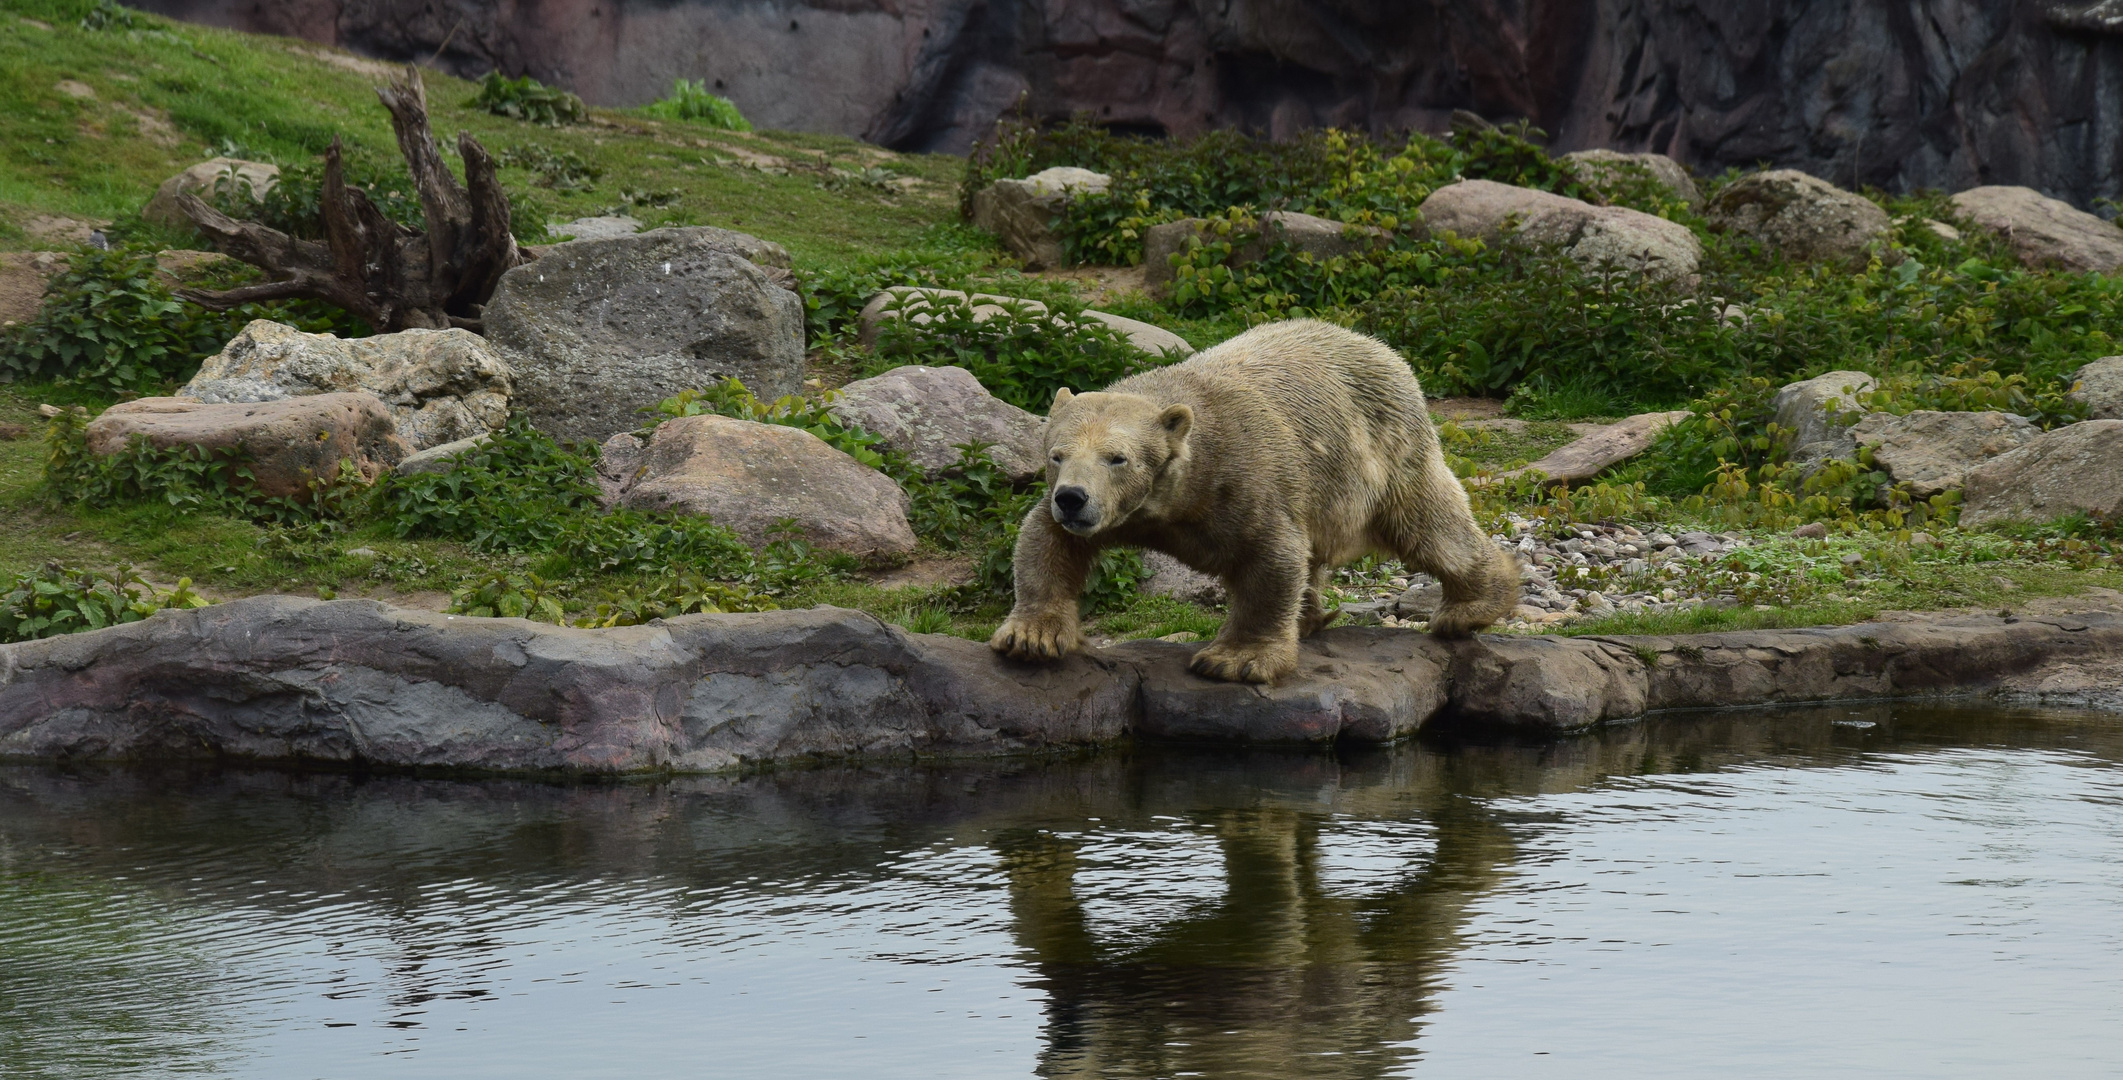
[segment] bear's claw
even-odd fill
[[[1190,670],[1204,677],[1223,681],[1271,684],[1294,672],[1296,665],[1295,651],[1271,647],[1252,647],[1232,646],[1213,643],[1195,654],[1190,664]]]
[[[1085,642],[1079,629],[1073,620],[1052,616],[1037,616],[1025,617],[1012,614],[992,636],[988,644],[993,650],[1014,659],[1030,661],[1053,661],[1084,648]]]

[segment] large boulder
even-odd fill
[[[1951,200],[1961,218],[2005,239],[2020,262],[2029,267],[2077,272],[2108,272],[2123,267],[2123,228],[2028,188],[2017,186],[1982,186],[1955,194]]]
[[[658,425],[619,494],[618,503],[632,508],[701,514],[734,531],[749,545],[765,546],[780,521],[793,521],[805,539],[820,549],[847,553],[871,562],[900,561],[912,553],[917,543],[907,518],[908,497],[895,483],[804,430],[713,415],[699,415],[670,420]]]
[[[1307,214],[1285,211],[1272,211],[1259,217],[1259,235],[1235,247],[1228,263],[1235,266],[1262,260],[1273,245],[1280,243],[1321,260],[1357,253],[1390,238],[1386,231],[1375,227],[1351,225]],[[1176,277],[1171,257],[1208,235],[1213,223],[1208,219],[1188,218],[1151,227],[1144,235],[1144,287],[1154,294],[1164,295]]]
[[[1686,226],[1624,207],[1601,207],[1552,193],[1484,180],[1465,180],[1437,189],[1417,210],[1424,228],[1432,234],[1450,233],[1465,238],[1559,248],[1586,270],[1616,269],[1670,282],[1693,277],[1701,255],[1700,242]]]
[[[1958,412],[1918,411],[1900,416],[1880,412],[1865,417],[1848,431],[1856,445],[1873,447],[1873,461],[1899,483],[1908,484],[1915,495],[1927,498],[1962,486],[1968,471],[2037,437],[2041,432],[2023,417],[2001,412]]]
[[[1965,477],[1960,524],[1972,528],[2013,521],[2041,522],[2080,513],[2108,521],[2123,519],[2123,420],[2091,420],[2052,430],[1970,471]]]
[[[1857,414],[1868,412],[1855,399],[1855,394],[1874,391],[1877,380],[1863,372],[1836,371],[1780,388],[1773,401],[1774,422],[1788,433],[1790,460],[1803,466],[1831,458],[1851,458],[1857,446],[1848,429]]]
[[[512,383],[509,367],[481,337],[461,329],[417,330],[345,340],[329,334],[309,334],[269,320],[253,320],[215,356],[209,358],[176,396],[208,403],[251,403],[328,393],[366,391],[382,399],[391,412],[399,437],[416,451],[501,430],[508,418]]]
[[[973,224],[994,234],[1032,270],[1064,266],[1068,262],[1060,239],[1051,228],[1066,198],[1072,194],[1105,192],[1111,185],[1110,176],[1081,168],[1056,166],[1022,179],[1000,179],[976,192],[972,202]]]
[[[2087,405],[2089,419],[2123,419],[2123,355],[2100,358],[2080,368],[2072,377],[2072,388],[2067,394],[2067,398]]]
[[[866,347],[873,346],[885,322],[900,318],[921,326],[933,321],[938,306],[970,302],[975,322],[985,322],[1014,308],[1029,316],[1045,316],[1050,309],[1039,301],[946,289],[897,286],[879,293],[866,304],[858,319],[858,341]],[[1188,356],[1196,350],[1173,332],[1155,325],[1087,308],[1082,316],[1102,323],[1126,337],[1137,348],[1152,355]]]
[[[787,273],[788,255],[779,246],[723,229],[690,227],[554,245],[543,257],[504,273],[483,318],[487,338],[514,370],[515,406],[543,430],[558,437],[598,441],[642,424],[643,412],[664,398],[735,376],[760,398],[769,400],[799,391],[804,357],[804,315],[800,299],[776,280]]]
[[[177,206],[177,196],[183,193],[193,193],[205,198],[210,197],[218,183],[227,176],[240,188],[247,189],[255,197],[262,197],[277,184],[279,169],[275,165],[228,157],[216,157],[194,165],[162,182],[142,211],[142,216],[150,221],[172,227],[189,228],[190,221]]]
[[[1884,251],[1891,223],[1886,212],[1872,201],[1797,170],[1781,169],[1747,175],[1726,186],[1709,203],[1705,212],[1713,229],[1748,236],[1794,260],[1834,262],[1861,268],[1875,251]]]
[[[1671,157],[1656,153],[1625,153],[1607,149],[1590,149],[1565,154],[1559,160],[1584,184],[1603,191],[1610,191],[1630,181],[1633,169],[1640,168],[1675,197],[1692,208],[1701,209],[1704,198],[1685,168]]]
[[[397,433],[394,418],[381,399],[367,392],[336,392],[257,403],[212,404],[169,397],[146,398],[113,406],[87,425],[86,440],[91,454],[114,455],[138,437],[159,449],[194,447],[211,452],[233,451],[243,454],[256,493],[265,497],[308,497],[311,482],[336,480],[342,460],[351,462],[364,482],[373,481],[408,455],[409,449]]]
[[[903,366],[844,386],[830,408],[839,419],[880,437],[888,448],[901,452],[932,479],[953,470],[961,460],[957,444],[979,441],[992,444],[987,454],[1017,484],[1028,482],[1043,472],[1042,440],[1044,420],[990,395],[971,373],[960,367]]]

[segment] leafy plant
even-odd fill
[[[578,627],[602,628],[638,625],[654,620],[698,613],[743,612],[777,610],[770,596],[738,585],[712,581],[695,574],[680,573],[630,587],[613,599],[598,603],[593,614],[573,622]]]
[[[325,236],[321,205],[323,163],[315,158],[282,168],[274,184],[261,194],[232,167],[216,179],[205,200],[230,217],[255,221],[300,239],[323,240]],[[386,218],[415,231],[425,229],[425,215],[416,189],[400,161],[377,165],[361,153],[348,153],[343,163],[343,180],[349,187],[359,189]]]
[[[581,122],[588,118],[588,111],[579,97],[569,92],[546,86],[527,76],[511,79],[497,70],[489,72],[480,82],[478,91],[466,104],[503,117],[549,126]]]
[[[98,0],[97,4],[79,21],[79,27],[85,31],[130,30],[135,28],[133,12],[112,0]]]
[[[1098,388],[1160,362],[1134,346],[1126,336],[1086,314],[1081,303],[1056,299],[1043,312],[1024,301],[976,302],[968,298],[907,291],[888,301],[874,349],[873,370],[910,364],[951,365],[967,368],[993,395],[1029,411],[1044,413],[1058,388]]]
[[[718,384],[701,390],[688,390],[659,402],[654,411],[661,420],[708,414],[795,428],[810,433],[873,469],[885,466],[885,456],[877,449],[882,439],[859,428],[845,424],[830,411],[830,402],[788,395],[769,403],[761,402],[738,379],[728,377]]]
[[[551,583],[535,574],[502,574],[498,573],[454,591],[448,609],[449,613],[485,617],[525,618],[559,624],[565,624],[565,611]]]
[[[37,570],[17,576],[0,599],[0,643],[31,640],[139,621],[160,610],[200,608],[210,603],[192,591],[190,579],[180,579],[174,590],[159,591],[128,567],[121,566],[111,573],[67,567],[52,561]]]
[[[640,113],[651,118],[700,122],[712,127],[748,133],[754,129],[731,101],[708,91],[703,80],[677,79],[671,96],[641,107]]]
[[[505,167],[522,168],[534,173],[536,185],[560,192],[593,190],[597,181],[603,177],[604,170],[571,151],[555,151],[534,142],[506,148],[496,154],[497,163]]]

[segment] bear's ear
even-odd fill
[[[1050,413],[1073,399],[1074,395],[1068,387],[1064,386],[1057,390],[1050,408]]]
[[[1165,430],[1172,445],[1176,446],[1185,440],[1190,430],[1194,417],[1191,407],[1185,404],[1175,404],[1166,408],[1159,417],[1159,424]]]

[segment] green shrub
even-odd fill
[[[534,184],[561,192],[594,190],[596,182],[603,177],[604,170],[571,151],[554,151],[542,145],[528,143],[503,149],[495,155],[498,164],[505,167],[522,168],[534,174]]]
[[[982,312],[972,300],[909,292],[887,304],[890,311],[920,310],[925,322],[911,317],[887,318],[882,323],[873,350],[872,372],[910,364],[959,366],[969,370],[994,396],[1029,411],[1044,414],[1059,388],[1095,389],[1161,362],[1138,349],[1126,336],[1085,314],[1082,303],[1055,299],[1043,314],[1024,302],[1002,301],[999,311]]]
[[[847,265],[805,275],[807,330],[812,343],[837,342],[854,336],[858,315],[871,299],[890,287],[958,287],[975,275],[994,268],[999,257],[989,237],[967,226],[953,225],[933,228],[918,247],[884,253]]]
[[[71,568],[55,562],[16,577],[0,599],[0,643],[33,640],[139,621],[160,610],[206,607],[209,603],[190,590],[190,579],[180,579],[174,590],[159,591],[126,566],[111,573]]]
[[[743,612],[776,610],[777,606],[768,595],[736,585],[711,581],[691,573],[678,573],[625,589],[614,598],[597,604],[593,613],[573,622],[576,626],[601,628],[638,625],[657,619],[700,613]]]
[[[311,301],[247,304],[227,312],[213,312],[179,301],[158,271],[151,253],[116,249],[108,251],[85,250],[70,255],[68,270],[48,284],[42,307],[36,317],[0,331],[0,382],[54,380],[81,384],[107,393],[148,393],[191,378],[204,358],[218,352],[247,322],[260,317],[286,322],[312,332],[366,332],[367,328],[331,305]]]
[[[589,113],[580,98],[572,93],[546,86],[527,76],[511,79],[496,70],[487,74],[480,82],[478,91],[466,104],[493,114],[547,126],[577,123],[587,119]]]
[[[708,92],[703,80],[677,79],[670,97],[643,106],[638,110],[641,114],[652,118],[701,122],[713,127],[740,132],[749,132],[754,129],[730,100]]]
[[[322,241],[325,235],[321,206],[324,166],[319,158],[283,167],[274,185],[261,195],[236,175],[233,167],[217,179],[206,200],[229,217],[257,222],[297,238]],[[360,190],[386,218],[415,231],[425,230],[424,211],[416,189],[401,162],[374,164],[355,152],[343,158],[342,179],[347,186]]]

